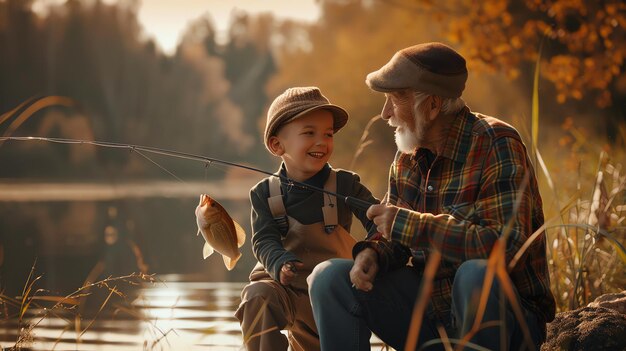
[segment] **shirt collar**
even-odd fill
[[[327,162],[323,168],[311,177],[301,182],[305,184],[314,186],[319,188],[323,188],[326,181],[330,172],[331,167]],[[281,176],[287,177],[286,168],[284,162],[282,162],[279,171]]]
[[[457,162],[463,163],[465,161],[471,145],[471,139],[473,124],[478,118],[472,114],[467,106],[458,113],[453,121],[446,138],[444,148],[439,156],[447,158]],[[429,151],[423,148],[418,148],[414,155],[414,159],[418,159],[425,156]]]

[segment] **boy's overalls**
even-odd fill
[[[304,267],[298,270],[298,274],[289,286],[284,286],[269,275],[261,264],[257,263],[250,275],[250,283],[242,290],[242,301],[236,314],[241,324],[245,345],[248,350],[279,351],[286,350],[290,344],[292,350],[305,351],[320,350],[319,339],[310,304],[306,279],[317,264],[331,258],[352,258],[352,250],[355,240],[342,226],[338,225],[337,200],[334,196],[324,194],[324,221],[305,225],[300,223],[293,218],[288,217],[288,231],[282,242],[285,249],[294,253],[304,263]],[[267,200],[274,219],[284,218],[286,214],[280,187],[280,179],[276,177],[269,177],[270,196]],[[336,172],[331,170],[323,189],[336,193]],[[288,340],[279,330],[288,329]]]

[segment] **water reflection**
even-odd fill
[[[163,274],[199,274],[202,281],[245,281],[254,264],[254,260],[248,239],[241,249],[243,256],[233,271],[225,270],[220,255],[213,255],[206,260],[202,258],[203,238],[196,236],[197,228],[194,212],[198,199],[194,198],[152,199],[133,199],[91,202],[0,202],[0,244],[4,249],[4,262],[0,262],[0,289],[10,296],[15,296],[21,293],[33,262],[37,261],[36,275],[43,275],[39,287],[58,292],[64,295],[81,286],[85,280],[95,281],[110,276],[117,276],[140,271]],[[249,201],[245,200],[220,201],[234,219],[241,223],[249,235]]]
[[[178,275],[164,275],[157,278],[161,281],[153,284],[145,284],[128,294],[134,296],[127,307],[115,303],[96,316],[98,307],[92,309],[81,319],[81,330],[85,329],[94,317],[94,322],[77,342],[77,333],[74,326],[73,313],[60,311],[41,320],[42,310],[30,309],[26,316],[26,323],[38,323],[32,334],[34,342],[24,345],[29,350],[212,350],[243,350],[241,333],[239,324],[233,315],[240,301],[240,292],[245,283],[239,282],[209,282],[193,281],[198,276]],[[0,321],[0,347],[5,348],[11,347],[16,343],[18,326],[16,319]],[[380,350],[382,345],[378,339],[373,338],[372,350]]]
[[[136,350],[140,349],[161,350],[241,350],[242,340],[238,321],[234,318],[233,313],[239,303],[239,298],[243,283],[188,281],[189,276],[173,275],[166,275],[158,277],[161,282],[146,284],[130,294],[134,296],[130,306],[124,307],[118,304],[112,305],[96,317],[95,321],[80,338],[78,342],[72,315],[69,311],[49,316],[40,321],[40,315],[45,311],[33,309],[28,311],[26,323],[39,323],[33,331],[33,343],[24,345],[33,350]],[[17,320],[0,321],[0,346],[11,347],[17,338]],[[83,330],[88,326],[97,311],[93,311],[80,322]]]

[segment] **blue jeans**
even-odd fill
[[[353,264],[353,260],[333,259],[319,264],[308,278],[310,295],[314,316],[320,337],[321,349],[325,351],[338,350],[370,350],[369,340],[372,332],[394,349],[403,350],[415,303],[418,297],[422,273],[411,267],[406,267],[379,275],[374,283],[374,288],[368,293],[353,288],[349,278],[349,272]],[[472,327],[486,268],[486,260],[471,260],[462,264],[457,271],[452,290],[452,307],[451,312],[452,326],[446,329],[449,338],[462,338]],[[508,302],[504,311],[500,311],[500,287],[498,281],[494,280],[490,293],[482,322],[504,320],[506,323],[492,323],[475,334],[470,342],[492,350],[502,350],[500,339],[501,335],[505,336],[505,348],[520,349],[524,338],[520,327]],[[436,328],[438,323],[425,316],[422,322],[417,348],[425,350],[436,350],[443,349],[442,344],[436,341],[440,336]],[[524,318],[530,330],[532,341],[536,349],[543,341],[543,337],[538,320],[534,314],[522,307]],[[426,341],[429,346],[424,348]]]

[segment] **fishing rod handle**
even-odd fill
[[[370,203],[366,201],[354,197],[348,196],[345,197],[345,202],[348,206],[365,211],[367,211],[371,205],[374,205],[374,203]]]

